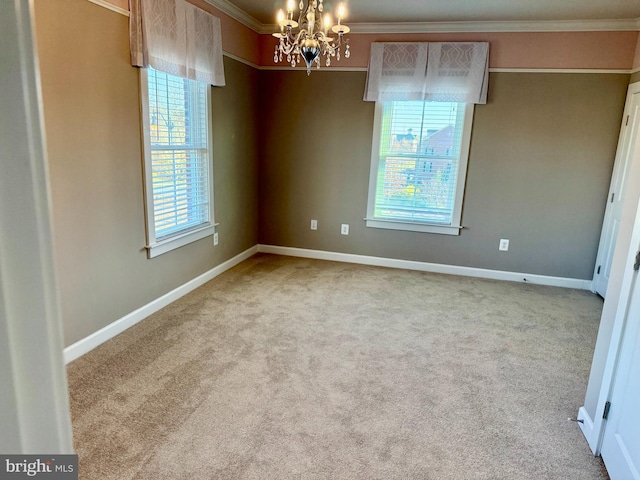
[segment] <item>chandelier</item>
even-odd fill
[[[350,55],[348,40],[343,40],[343,36],[349,32],[350,28],[342,23],[346,10],[344,4],[340,4],[337,9],[337,25],[333,25],[331,15],[327,13],[322,16],[323,10],[323,0],[308,0],[306,10],[303,0],[300,0],[299,6],[300,14],[297,22],[293,20],[295,7],[295,0],[288,0],[286,12],[279,10],[277,14],[277,22],[281,30],[272,35],[280,40],[275,48],[274,59],[275,64],[283,61],[283,55],[293,68],[303,59],[307,67],[307,72],[309,76],[313,63],[320,69],[320,57],[324,55],[326,66],[331,65],[331,57],[341,58],[341,49],[343,42],[345,46],[344,56],[349,59]],[[337,40],[329,36],[330,31],[337,35]]]

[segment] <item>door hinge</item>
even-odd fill
[[[610,411],[611,403],[610,401],[607,401],[605,404],[604,410],[602,418],[606,420],[608,417]]]
[[[612,192],[611,195],[610,202],[613,203],[615,195],[615,192]]]
[[[640,251],[638,251],[636,255],[634,266],[634,271],[639,271],[640,269]]]
[[[629,115],[627,115],[626,119],[625,126],[627,126],[629,121]]]
[[[599,265],[597,269],[597,274],[600,274],[601,269],[601,265]]]

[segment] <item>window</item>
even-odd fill
[[[208,84],[171,75],[150,68],[141,70],[143,131],[145,160],[144,164],[148,251],[151,258],[214,233],[212,179],[212,163],[210,133],[210,88]]]
[[[473,112],[473,104],[449,102],[394,101],[376,103],[369,196],[366,225],[370,227],[458,235],[459,231]]]

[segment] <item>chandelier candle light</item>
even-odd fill
[[[339,62],[341,55],[341,48],[343,41],[343,36],[349,32],[351,28],[341,23],[346,13],[345,4],[340,4],[337,9],[338,24],[332,26],[333,22],[330,13],[322,16],[323,8],[323,0],[308,0],[306,10],[303,0],[299,3],[300,16],[297,22],[293,20],[295,5],[295,0],[287,0],[286,14],[282,9],[277,12],[277,22],[280,27],[280,31],[272,35],[280,40],[274,51],[274,63],[282,62],[284,55],[293,68],[301,61],[301,56],[306,63],[308,76],[314,61],[320,69],[320,56],[326,56],[326,66],[330,66],[331,58],[335,56]],[[344,56],[349,59],[350,55],[348,40],[344,40],[345,47]],[[329,30],[338,36],[337,41],[333,38],[328,36]],[[299,32],[293,31],[299,27]]]

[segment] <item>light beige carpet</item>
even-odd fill
[[[75,446],[80,458],[80,479],[510,479],[607,479],[601,460],[592,456],[576,424],[567,422],[583,402],[602,304],[598,297],[583,291],[258,254],[71,364],[68,368]]]

